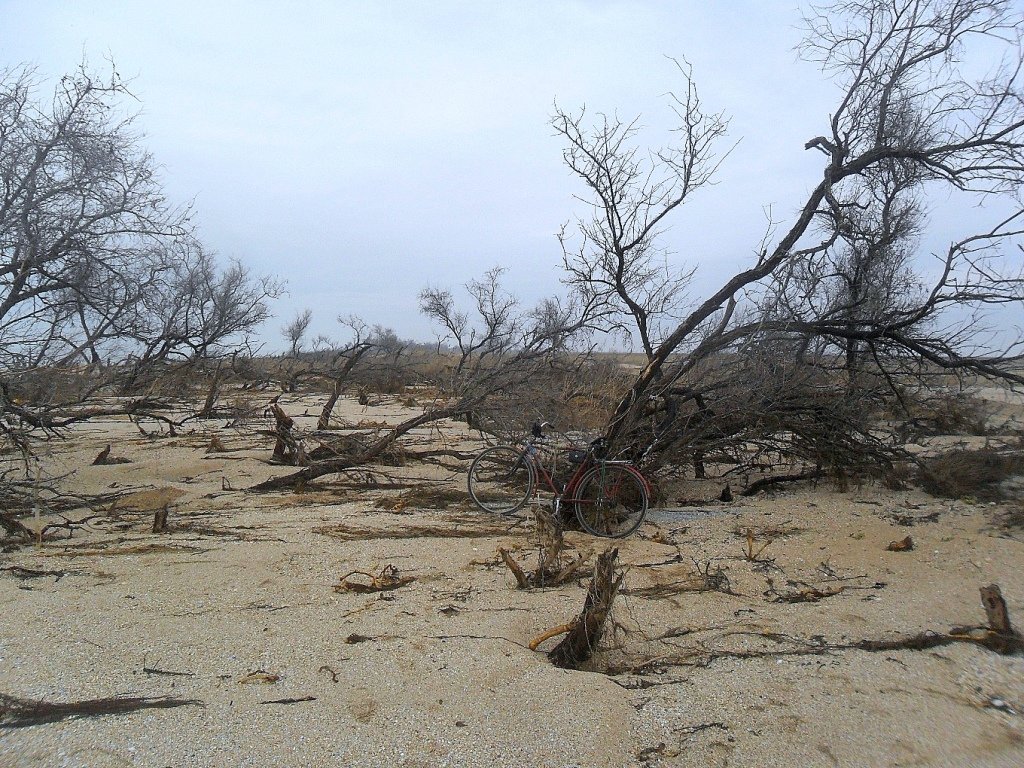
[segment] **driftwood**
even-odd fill
[[[602,636],[605,622],[615,597],[624,577],[622,573],[616,574],[617,548],[610,548],[598,556],[594,569],[594,574],[589,586],[582,611],[574,621],[563,640],[548,653],[549,660],[557,666],[564,668],[577,669],[591,658]]]
[[[362,594],[389,591],[397,589],[415,581],[415,577],[399,577],[397,568],[393,565],[387,565],[376,575],[360,570],[351,571],[341,578],[339,583],[333,587],[335,592],[352,592]],[[368,584],[361,581],[353,581],[352,576],[363,576],[371,580]]]
[[[912,551],[914,547],[912,537],[907,535],[903,540],[893,541],[887,546],[887,551],[898,552]]]

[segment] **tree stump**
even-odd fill
[[[1010,621],[1008,610],[1000,588],[996,583],[980,588],[981,599],[988,621],[988,635],[983,644],[1001,654],[1011,654],[1024,650],[1024,638],[1014,630]]]
[[[616,575],[617,548],[610,548],[597,557],[594,570],[594,575],[590,583],[582,612],[572,624],[571,628],[559,644],[548,653],[549,660],[557,666],[570,669],[577,669],[591,658],[602,636],[606,619],[624,576],[623,574]]]
[[[152,533],[164,533],[167,529],[167,523],[169,512],[169,508],[166,504],[164,507],[155,511],[152,529]]]
[[[296,440],[292,432],[294,420],[286,414],[277,402],[273,402],[270,406],[270,410],[275,419],[275,426],[276,442],[272,457],[274,461],[285,464],[304,466],[307,462],[305,451],[300,441]]]

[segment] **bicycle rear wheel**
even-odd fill
[[[468,475],[468,491],[474,502],[485,511],[510,515],[526,505],[535,484],[534,470],[523,450],[509,446],[495,446],[484,451],[475,458],[470,467]]]
[[[612,464],[599,464],[584,475],[577,487],[574,500],[578,519],[583,529],[595,536],[621,538],[628,536],[637,530],[646,517],[649,499],[646,484],[641,476],[629,466]]]

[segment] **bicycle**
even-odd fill
[[[484,450],[473,460],[468,473],[468,491],[475,504],[485,511],[510,515],[528,505],[532,496],[539,502],[539,482],[545,483],[554,495],[554,510],[560,515],[563,502],[570,505],[584,530],[595,536],[618,538],[629,536],[638,529],[646,517],[650,495],[649,482],[631,462],[606,459],[607,443],[602,437],[594,441],[585,449],[571,448],[565,452],[566,459],[577,467],[563,485],[553,478],[557,462],[553,460],[551,473],[542,461],[538,444],[544,441],[543,428],[549,424],[533,425],[532,435],[522,447],[499,445]]]

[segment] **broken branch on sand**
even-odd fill
[[[135,697],[119,696],[63,703],[24,699],[0,694],[0,728],[18,728],[76,718],[122,714],[129,713],[145,709],[168,708],[192,705],[203,706],[203,701],[192,699],[181,699],[165,697]]]
[[[365,571],[353,570],[341,577],[340,583],[334,586],[334,592],[352,592],[362,594],[395,590],[414,581],[415,577],[400,577],[396,566],[390,564],[383,567],[377,575]],[[365,576],[370,580],[369,584],[351,580],[351,576]]]
[[[317,697],[311,696],[303,696],[305,697],[291,698],[286,698],[262,701],[261,704],[274,704],[287,705],[315,701]]]
[[[998,584],[981,588],[982,601],[989,619],[989,626],[954,627],[947,634],[926,631],[911,635],[886,639],[867,639],[844,643],[829,643],[818,637],[809,640],[768,632],[729,633],[756,636],[784,646],[780,648],[733,650],[729,649],[711,650],[703,643],[681,654],[663,655],[632,663],[625,667],[606,669],[606,673],[613,676],[624,674],[643,675],[673,666],[705,667],[720,659],[749,659],[823,655],[843,651],[887,652],[900,650],[919,651],[961,643],[977,645],[1001,655],[1009,655],[1024,652],[1024,638],[1012,627]]]
[[[811,603],[840,594],[846,589],[848,585],[842,585],[835,587],[825,587],[821,589],[811,586],[807,586],[787,592],[779,592],[776,588],[773,579],[767,579],[768,589],[764,594],[774,602],[785,603]]]

